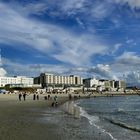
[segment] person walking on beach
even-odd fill
[[[36,100],[36,94],[34,92],[33,99],[34,100]]]
[[[22,94],[20,92],[19,95],[19,101],[21,101]]]
[[[28,94],[24,93],[23,96],[24,102],[26,99],[26,95]]]
[[[54,98],[54,102],[57,102],[57,96],[55,94]]]
[[[39,100],[39,94],[37,94],[36,98],[37,96],[37,100]]]

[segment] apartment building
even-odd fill
[[[41,73],[39,77],[34,78],[34,83],[37,84],[41,84],[43,88],[51,85],[55,86],[53,85],[69,86],[68,85],[70,86],[75,85],[82,85],[83,83],[83,79],[79,76],[72,75],[68,76],[60,75],[56,75],[49,73]]]

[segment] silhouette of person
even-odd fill
[[[24,93],[23,96],[24,102],[26,99],[26,95],[28,94]]]
[[[48,95],[48,100],[50,100],[50,95]]]
[[[19,95],[19,101],[21,101],[22,94],[20,92]]]
[[[36,95],[34,93],[33,98],[33,100],[36,100]]]
[[[37,94],[36,98],[37,96],[37,100],[39,100],[39,95]]]

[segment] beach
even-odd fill
[[[40,95],[40,100],[33,100],[33,94],[27,96],[25,102],[24,100],[20,101],[18,99],[18,94],[9,94],[3,95],[3,93],[0,97],[0,140],[32,140],[30,139],[39,140],[94,140],[92,139],[101,140],[107,140],[116,139],[107,131],[105,131],[98,126],[94,121],[96,121],[96,117],[90,115],[80,110],[76,111],[76,118],[74,113],[77,109],[73,108],[76,104],[78,102],[83,100],[86,103],[92,99],[84,99],[87,95],[80,94],[81,100],[68,101],[68,94],[57,94],[59,106],[55,107],[51,107],[55,94],[50,96],[53,98],[50,100],[44,100],[44,95]],[[98,103],[101,99],[108,100],[117,100],[114,98],[118,98],[118,96],[111,97],[103,97],[95,98],[91,98],[97,102],[97,106],[99,106]],[[98,94],[94,94],[90,97],[98,96],[102,96]],[[117,130],[119,128],[111,126]],[[93,114],[97,114],[94,111]],[[140,133],[135,133],[138,135]],[[121,95],[119,98],[121,99]],[[95,104],[93,107],[94,108]]]
[[[39,101],[33,101],[32,99],[32,95],[27,96],[27,97],[26,101],[19,101],[18,99],[18,95],[10,95],[6,94],[8,95],[0,95],[0,140],[32,140],[30,139],[39,140],[39,139],[43,140],[52,139],[50,140],[56,139],[55,132],[51,129],[55,126],[51,126],[44,124],[46,123],[41,123],[38,121],[38,118],[40,118],[44,111],[50,108],[52,101],[44,100],[42,95]],[[66,100],[65,96],[64,98],[59,98],[59,103],[62,103],[66,101]]]
[[[44,100],[44,95],[40,95],[40,99],[39,101],[35,100],[34,102],[33,98],[33,94],[30,95],[26,97],[26,101],[22,100],[23,101],[19,101],[18,96],[18,94],[1,94],[0,97],[0,140],[32,140],[30,139],[39,140],[76,140],[80,139],[79,140],[83,139],[84,140],[88,138],[89,140],[93,138],[89,133],[91,133],[94,131],[86,131],[89,129],[85,129],[81,131],[80,130],[81,126],[83,128],[89,127],[89,123],[87,119],[83,118],[79,119],[75,119],[75,117],[61,106],[62,105],[68,101],[68,95],[66,94],[61,94],[57,95],[58,97],[58,102],[59,106],[57,107],[52,107],[51,105],[53,101],[53,97],[56,95],[51,95],[52,99],[50,100]],[[99,138],[99,134],[95,133],[94,136],[95,137]],[[86,96],[82,95],[80,95],[84,98]]]

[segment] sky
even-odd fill
[[[45,72],[68,75],[73,74],[80,75],[83,77],[94,77],[102,79],[112,79],[116,80],[123,79],[130,83],[140,83],[140,38],[140,0],[21,0],[0,0],[0,44],[2,59],[2,66],[6,71],[9,76],[17,75],[34,76],[38,76],[41,72]],[[2,69],[0,72],[3,73]]]

